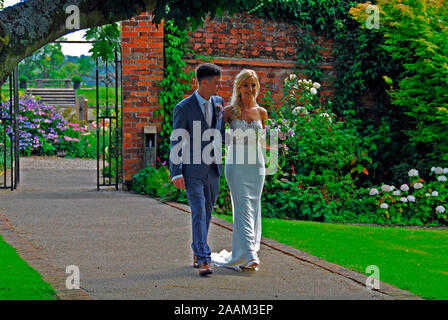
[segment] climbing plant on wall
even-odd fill
[[[165,21],[164,30],[164,55],[165,59],[164,74],[164,78],[159,84],[162,88],[159,97],[159,102],[161,107],[154,112],[155,117],[162,117],[163,119],[160,135],[162,139],[160,146],[160,157],[168,160],[170,148],[170,135],[172,131],[172,114],[174,106],[183,99],[184,92],[189,89],[191,80],[194,75],[194,72],[185,73],[186,62],[182,58],[191,51],[186,45],[188,37],[188,29],[181,29],[173,24],[173,20]]]
[[[170,20],[165,23],[164,36],[164,54],[165,58],[164,75],[163,79],[159,84],[162,88],[159,97],[159,101],[161,108],[157,109],[154,114],[155,117],[162,117],[163,121],[160,134],[162,139],[160,146],[160,158],[165,160],[169,158],[170,146],[170,137],[172,130],[172,123],[173,109],[184,97],[185,92],[191,89],[191,81],[195,75],[195,71],[185,72],[187,64],[184,58],[188,56],[205,61],[210,61],[211,57],[207,58],[201,55],[196,55],[187,42],[189,33],[193,27],[181,28],[175,25],[173,20]]]

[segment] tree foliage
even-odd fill
[[[381,16],[381,28],[376,31],[384,36],[384,42],[380,47],[401,66],[401,73],[394,75],[384,75],[390,87],[389,93],[394,106],[405,110],[408,115],[414,119],[412,126],[405,131],[413,142],[427,145],[429,151],[428,156],[438,161],[448,161],[448,14],[448,4],[446,0],[403,0],[399,2],[392,0],[378,0]],[[364,9],[369,3],[360,4],[352,10],[353,17],[363,24],[365,20]]]

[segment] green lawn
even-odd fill
[[[0,234],[0,300],[55,300],[55,293],[49,284],[43,281],[39,273],[32,268],[23,260],[19,256],[13,247],[6,243]]]
[[[91,106],[96,106],[96,88],[79,88],[81,89],[77,89],[77,95],[84,95],[85,99],[88,99],[88,105]],[[115,105],[115,87],[113,86],[109,88],[107,92],[108,96],[109,105]],[[99,87],[99,91],[100,105],[105,105],[106,93],[106,88],[104,87]],[[118,96],[119,102],[120,104],[121,94],[121,88],[119,88],[118,92]],[[101,104],[101,100],[103,100],[102,104]]]
[[[328,261],[364,274],[368,265],[378,265],[380,272],[380,280],[428,299],[448,299],[448,230],[430,230],[396,227],[359,226],[301,221],[292,221],[263,218],[262,225],[262,234],[266,237],[291,246]],[[232,217],[223,215],[216,216],[232,223]]]
[[[77,89],[77,95],[84,95],[85,98],[88,99],[88,105],[92,106],[96,106],[96,88],[94,87],[92,88],[83,88]],[[108,97],[109,105],[115,105],[115,86],[109,87],[108,92],[107,91]],[[99,87],[100,105],[105,105],[106,93],[106,87]],[[9,99],[9,87],[3,86],[2,90],[4,100]],[[25,89],[19,89],[19,96],[23,96],[25,93]],[[118,94],[118,98],[121,99],[121,88],[119,88]],[[120,104],[120,99],[119,102]]]

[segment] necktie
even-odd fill
[[[205,118],[207,123],[210,128],[211,124],[211,114],[209,108],[209,103],[208,101],[204,103],[205,111]]]

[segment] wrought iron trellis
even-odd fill
[[[20,182],[20,173],[19,152],[20,154],[19,135],[18,117],[19,111],[18,78],[18,68],[17,65],[9,76],[9,103],[2,103],[0,110],[0,153],[1,167],[3,178],[0,182],[0,189],[6,189],[15,190]],[[8,177],[8,159],[9,161],[9,180]],[[2,83],[0,87],[4,87]],[[0,96],[0,104],[1,102],[1,94]],[[10,183],[8,186],[8,179]]]

